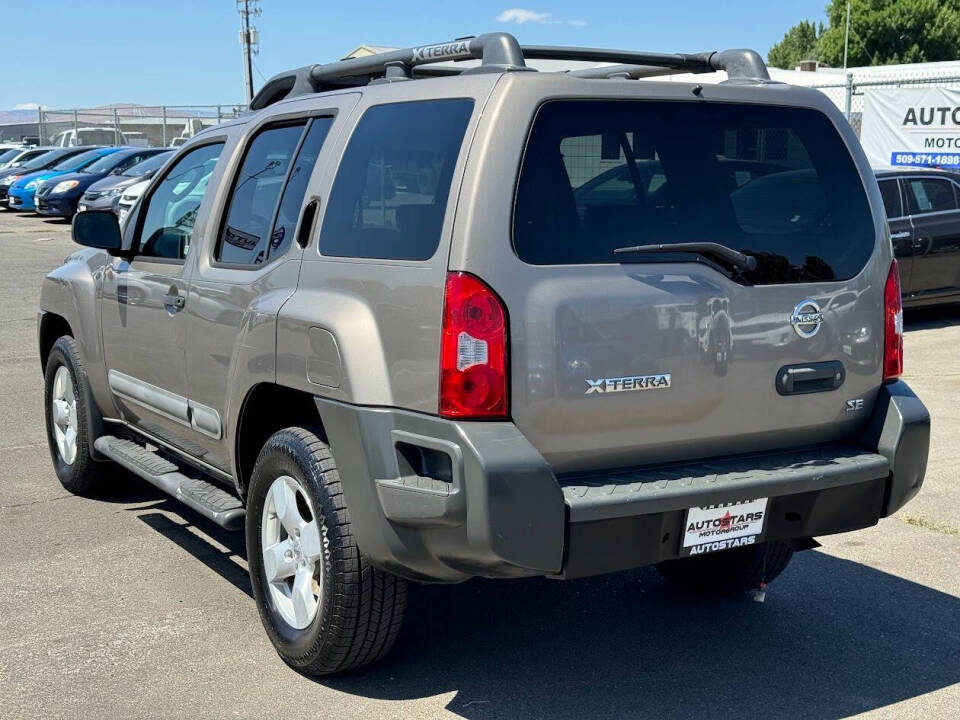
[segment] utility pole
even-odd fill
[[[848,59],[848,51],[850,28],[851,2],[848,0],[846,10],[846,23],[844,47],[843,68],[846,71]]]
[[[251,16],[255,17],[260,15],[261,11],[258,5],[259,0],[236,0],[238,11],[242,20],[242,27],[240,33],[240,41],[243,51],[244,74],[245,80],[245,95],[248,106],[254,96],[253,89],[252,54],[259,52],[259,38],[257,29],[249,24]]]

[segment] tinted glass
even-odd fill
[[[223,146],[222,142],[196,148],[179,159],[169,170],[146,201],[146,205],[141,212],[142,221],[139,234],[139,255],[160,258],[181,259],[186,257],[197,212]]]
[[[536,264],[556,264],[671,261],[691,258],[680,253],[614,256],[615,247],[672,242],[713,241],[757,257],[758,269],[737,276],[745,283],[809,282],[853,277],[864,265],[874,247],[873,224],[862,181],[840,136],[827,117],[814,110],[714,103],[666,102],[559,101],[542,106],[531,131],[519,178],[514,218],[514,246],[521,260]]]
[[[80,129],[78,140],[75,144],[79,145],[102,144],[108,144],[115,143],[117,139],[117,135],[114,130],[102,129]]]
[[[883,200],[885,211],[888,218],[894,218],[901,217],[903,214],[898,182],[895,178],[890,180],[883,180],[878,183]]]
[[[107,173],[126,163],[131,161],[132,157],[122,153],[113,153],[103,156],[83,168],[83,172],[95,174],[102,173]]]
[[[909,178],[904,181],[906,190],[907,199],[911,214],[918,214],[947,211],[957,209],[957,202],[953,183],[945,179],[923,178],[925,179]]]
[[[173,153],[171,152],[163,152],[151,156],[125,170],[123,174],[128,177],[140,177],[154,172],[163,166],[169,160]]]
[[[99,159],[104,153],[100,150],[90,150],[67,158],[54,165],[52,169],[56,171],[75,171],[84,168]]]
[[[17,161],[21,163],[21,167],[26,170],[43,169],[60,161],[69,154],[62,151],[51,150],[45,151],[38,151],[27,160],[21,158]]]
[[[271,241],[267,253],[267,257],[281,255],[286,251],[293,239],[300,214],[308,182],[321,148],[332,123],[332,118],[318,118],[313,120],[299,151],[287,181],[270,237]]]
[[[216,254],[216,260],[226,263],[253,265],[262,263],[265,259],[274,215],[286,175],[304,127],[303,123],[295,125],[269,128],[260,132],[249,145],[242,165],[235,180],[226,220],[222,228]]]
[[[349,142],[332,188],[320,236],[320,252],[329,256],[422,260],[431,257],[438,246],[453,172],[473,106],[472,100],[454,99],[375,106],[366,111]]]
[[[23,150],[15,148],[2,151],[0,151],[0,165],[4,164],[10,161],[21,153]]]

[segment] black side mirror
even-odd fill
[[[122,237],[117,217],[110,211],[87,211],[75,214],[72,225],[72,235],[74,242],[85,246],[102,249],[115,253],[119,252],[122,247]]]

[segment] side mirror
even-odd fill
[[[75,214],[72,225],[72,236],[75,243],[85,246],[102,249],[115,253],[120,251],[122,246],[122,237],[117,217],[111,211],[88,211]]]

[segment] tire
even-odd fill
[[[406,605],[406,581],[371,566],[357,546],[331,449],[310,430],[290,427],[274,434],[262,448],[252,474],[247,497],[246,538],[252,590],[264,628],[280,657],[294,669],[306,675],[316,676],[342,672],[375,663],[389,653],[400,629]],[[307,595],[305,578],[309,579],[312,588]],[[297,516],[289,511],[295,505]]]
[[[771,582],[784,570],[792,558],[793,550],[784,542],[773,541],[694,557],[666,561],[656,565],[657,570],[673,586],[684,591],[706,595],[730,595],[744,593]]]
[[[48,356],[45,371],[45,391],[44,395],[46,426],[49,449],[57,477],[64,488],[73,494],[90,495],[101,489],[104,476],[102,469],[92,458],[90,452],[94,439],[89,424],[90,410],[88,403],[89,393],[84,369],[78,353],[76,341],[71,336],[61,336],[54,344]],[[71,443],[70,436],[76,436]]]

